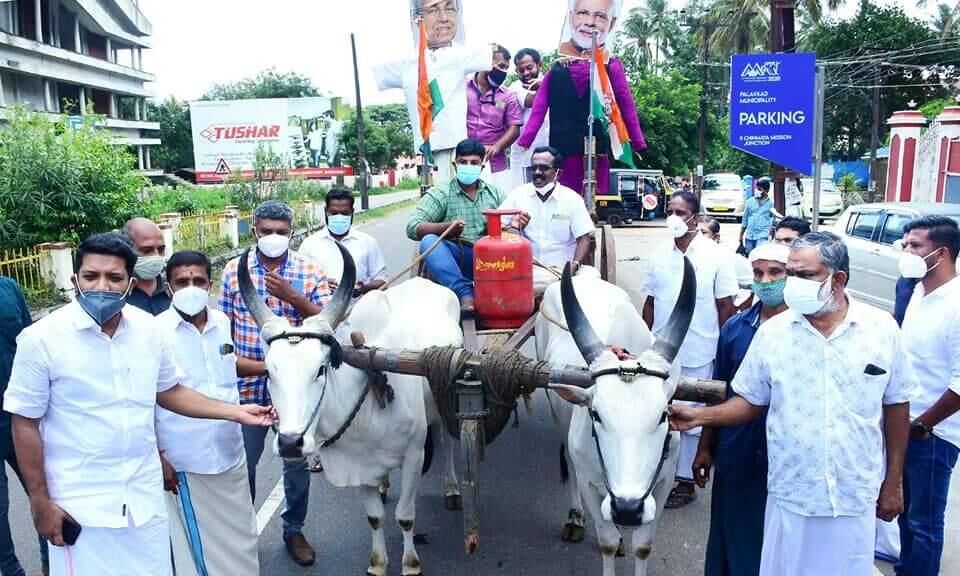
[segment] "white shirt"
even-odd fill
[[[120,323],[112,339],[105,335],[75,301],[26,328],[20,335],[9,386],[4,397],[5,411],[39,420],[49,497],[85,527],[126,528],[130,520],[137,528],[157,516],[167,516],[154,425],[157,394],[176,385],[181,376],[174,359],[174,355],[155,318],[131,305],[124,306]]]
[[[534,258],[545,265],[562,267],[565,263],[573,259],[578,238],[594,231],[595,226],[586,209],[583,199],[578,193],[567,187],[557,183],[553,191],[546,201],[540,200],[532,183],[521,185],[507,195],[499,209],[517,209],[527,212],[530,216],[530,221],[522,233],[532,244]],[[510,217],[505,217],[504,221],[509,223]]]
[[[210,398],[233,404],[240,403],[237,385],[236,359],[230,334],[230,322],[221,311],[207,308],[208,319],[202,334],[172,307],[157,316],[164,335],[170,339],[177,363],[185,374],[180,383]],[[233,422],[185,417],[157,407],[157,438],[160,449],[164,450],[164,456],[176,471],[198,474],[218,474],[238,466],[244,455],[243,440],[240,425]]]
[[[352,227],[341,242],[351,255],[356,266],[357,280],[365,284],[375,280],[388,280],[385,260],[377,242],[372,236]],[[342,275],[343,267],[343,260],[335,241],[331,235],[328,228],[325,227],[307,238],[299,248],[298,253],[320,265],[323,269],[327,277],[339,281]]]
[[[466,91],[467,75],[491,69],[492,53],[489,44],[475,47],[455,45],[448,47],[427,51],[428,80],[437,80],[442,97],[443,107],[434,119],[430,142],[433,151],[452,149],[461,141],[467,138],[467,100]],[[415,58],[380,65],[374,69],[379,89],[401,88],[404,92],[409,114],[412,124],[415,150],[419,150],[423,142],[418,127],[419,115],[417,101],[418,77],[418,62]]]
[[[689,330],[679,351],[678,358],[682,367],[693,368],[705,366],[715,359],[720,330],[716,300],[737,295],[739,289],[735,270],[729,256],[721,252],[722,248],[696,231],[686,253],[695,271],[697,283],[697,299]],[[640,290],[654,298],[654,315],[653,332],[657,332],[666,324],[679,296],[683,274],[683,255],[671,239],[668,244],[664,244],[651,252],[646,276]]]
[[[960,395],[960,276],[941,286],[930,294],[925,294],[922,282],[918,282],[907,309],[902,328],[903,345],[911,365],[916,373],[919,384],[916,396],[911,399],[910,410],[911,419],[918,417],[935,404],[948,388]],[[960,448],[960,414],[955,414],[934,427],[934,435]]]
[[[521,166],[526,167],[531,165],[533,150],[541,146],[545,146],[549,144],[549,115],[544,118],[543,123],[531,145],[525,150],[518,145],[511,145],[511,166],[517,163]],[[526,97],[530,94],[537,94],[524,88],[522,81],[518,79],[508,88],[517,96],[523,110],[523,124],[525,125],[529,120],[532,110],[532,106],[528,107],[525,103]],[[541,82],[543,78],[541,74],[540,78]]]
[[[826,339],[801,315],[790,309],[761,324],[732,383],[732,390],[755,406],[769,405],[766,427],[769,466],[768,493],[786,510],[807,517],[857,516],[874,513],[884,467],[884,438],[881,424],[882,406],[907,402],[916,383],[905,356],[898,327],[891,314],[850,299],[846,318]]]

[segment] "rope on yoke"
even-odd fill
[[[523,394],[530,394],[534,391],[531,386],[538,371],[542,370],[550,363],[533,361],[514,350],[493,349],[482,355],[479,373],[475,375],[482,383],[488,414],[484,419],[484,440],[488,445],[503,431],[512,414],[516,413],[517,399]],[[433,347],[422,351],[421,358],[438,410],[449,433],[458,439],[460,434],[460,423],[457,417],[458,408],[456,380],[464,368],[467,354],[456,355],[461,349],[452,347]]]

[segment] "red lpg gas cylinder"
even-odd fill
[[[484,210],[483,214],[487,217],[488,236],[480,238],[474,245],[474,260],[475,306],[481,324],[486,328],[518,328],[532,315],[534,307],[532,248],[528,240],[515,235],[501,236],[501,216],[519,214],[520,210]]]

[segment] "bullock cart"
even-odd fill
[[[518,399],[528,397],[538,388],[547,388],[552,384],[563,384],[585,388],[593,386],[593,377],[588,369],[576,366],[558,366],[523,356],[519,350],[535,333],[536,319],[541,312],[536,305],[533,312],[517,329],[489,329],[484,327],[484,319],[470,315],[460,319],[464,338],[462,348],[445,347],[422,350],[390,350],[366,347],[361,333],[351,334],[352,346],[343,346],[343,361],[355,367],[373,372],[385,372],[425,376],[430,382],[436,404],[446,431],[459,440],[461,460],[461,483],[466,491],[465,498],[444,499],[448,510],[463,508],[465,551],[470,555],[478,549],[479,541],[480,507],[480,466],[486,448],[504,428],[515,411]],[[616,284],[616,249],[612,226],[597,227],[593,261],[603,280]],[[674,398],[709,403],[722,402],[725,396],[726,383],[707,380],[681,379]],[[408,271],[412,277],[425,275],[419,255]],[[567,330],[562,321],[544,316],[547,320]]]

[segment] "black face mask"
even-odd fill
[[[495,68],[487,73],[487,77],[488,81],[492,86],[497,87],[501,86],[505,81],[507,76],[507,72],[497,68]]]

